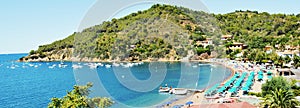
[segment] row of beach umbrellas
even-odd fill
[[[219,93],[225,92],[223,91],[227,89],[225,88],[227,88],[235,81],[238,76],[239,78],[239,74],[237,72],[233,77],[226,82],[221,88],[216,91]]]
[[[166,102],[159,106],[156,106],[156,108],[162,108],[166,106],[168,106],[174,102],[179,100],[177,99],[173,99],[173,100]],[[175,105],[171,108],[182,108],[185,106],[183,105]],[[189,101],[185,103],[186,106],[187,104],[189,108],[192,103],[193,105],[193,101]]]
[[[242,89],[244,91],[248,91],[253,83],[254,76],[254,72],[251,72],[245,84]]]
[[[206,90],[205,94],[208,95],[214,92],[220,85],[221,84],[217,84],[215,85],[209,89],[207,90]]]
[[[247,73],[245,72],[243,73],[242,73],[241,77],[236,81],[234,85],[229,91],[229,92],[233,93],[237,92],[238,89],[244,80],[245,76],[246,78]]]
[[[262,80],[263,78],[263,72],[261,71],[258,72],[258,78],[257,76],[258,80]]]

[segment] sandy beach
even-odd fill
[[[208,99],[204,96],[205,92],[196,92],[198,93],[194,93],[184,98],[177,100],[179,101],[172,102],[174,103],[167,105],[169,106],[164,106],[164,108],[172,108],[177,105],[177,106],[179,105],[180,107],[180,104],[182,108],[188,108],[189,106],[185,104],[190,101],[191,101],[194,103],[190,105],[194,105],[206,104],[213,103],[217,103],[218,99]],[[228,62],[224,62],[208,61],[203,61],[205,62],[216,63],[224,66],[227,68],[229,68],[232,72],[231,76],[227,79],[222,82],[221,81],[221,85],[225,83],[227,81],[237,72],[241,73],[244,72],[249,72],[250,70],[249,71],[248,67],[241,67],[237,68],[233,66],[235,65],[228,65]],[[264,81],[268,80],[266,72],[265,74],[264,72],[263,77],[263,81],[259,81],[258,82],[257,75],[254,76],[254,83],[251,88],[250,92],[261,92],[261,87]],[[256,72],[260,71],[260,68],[258,67],[254,67],[251,71],[255,71]],[[239,96],[243,96],[242,90],[241,89],[238,93]],[[274,74],[275,69],[270,71]],[[241,65],[240,63],[236,63],[236,65]],[[231,98],[230,96],[226,96],[226,98]],[[208,86],[207,90],[209,88]],[[246,95],[245,97],[247,97]]]

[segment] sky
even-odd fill
[[[120,2],[110,2],[107,0],[40,0],[3,0],[0,4],[0,14],[1,12],[0,21],[0,54],[15,53],[26,53],[32,50],[36,50],[39,45],[48,44],[56,40],[62,39],[73,33],[86,27],[98,24],[102,21],[114,17],[121,17],[132,12],[149,8],[152,4],[139,5],[132,7],[125,7],[129,5],[123,6],[116,4],[127,0],[120,0]],[[294,0],[224,0],[201,0],[210,13],[228,13],[237,10],[255,10],[261,12],[277,13],[296,14],[300,14],[300,1]],[[96,7],[98,7],[106,12],[108,18],[103,19],[99,16],[105,16],[105,15],[94,14],[96,12],[89,12]],[[88,16],[93,16],[93,15],[100,19],[96,23],[91,21]],[[108,7],[112,7],[114,6],[120,9],[119,10],[109,11]],[[93,23],[87,23],[84,21],[89,21]],[[196,4],[193,4],[194,8]],[[106,3],[106,5],[101,5]]]

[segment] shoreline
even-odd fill
[[[225,67],[225,68],[230,70],[231,74],[231,75],[221,81],[211,85],[209,85],[205,88],[201,89],[204,91],[210,88],[216,84],[223,84],[227,81],[234,76],[235,72],[237,72],[237,70],[232,66],[225,64],[228,62],[215,61],[211,61],[210,59],[207,59],[203,60],[191,60],[187,61],[177,60],[165,60],[151,61],[147,60],[143,61],[71,61],[65,60],[47,61],[30,61],[31,62],[45,62],[43,63],[52,62],[64,62],[85,63],[93,62],[94,63],[120,63],[125,62],[129,63],[142,62],[150,63],[151,62],[193,62],[206,63],[220,65]],[[178,99],[179,100],[174,103],[185,103],[186,100],[193,99],[194,99],[196,95],[198,97],[196,98],[201,97],[205,98],[203,91],[202,93],[198,93],[192,92],[192,93],[187,95],[183,97]],[[170,104],[170,106],[174,105],[176,104]],[[24,61],[26,62],[30,62],[28,61]],[[202,95],[203,93],[203,97]],[[204,98],[203,100],[205,100]],[[162,104],[161,102],[160,104]]]
[[[192,101],[195,102],[195,97],[199,100],[200,98],[202,102],[203,100],[204,102],[205,98],[204,94],[205,90],[206,90],[210,88],[216,84],[219,84],[217,83],[213,84],[204,89],[203,88],[203,92],[199,93],[195,92],[193,92],[190,94],[182,98],[178,99],[179,100],[173,103],[168,106],[163,107],[166,108],[170,108],[175,105],[182,104],[183,102],[183,104],[188,101]],[[221,62],[211,61],[206,60],[204,61],[200,61],[204,63],[209,63],[214,64],[221,65],[230,70],[231,71],[231,75],[227,78],[220,82],[219,83],[221,84],[223,84],[234,76],[235,72],[236,72],[238,71],[233,68],[234,67],[228,66],[228,65]],[[199,60],[198,62],[200,62]]]
[[[190,60],[186,61],[180,60],[149,60],[133,61],[122,61],[106,60],[49,60],[51,61],[43,60],[30,60],[24,61],[18,60],[15,62],[83,62],[90,63],[88,62],[101,63],[118,63],[127,62],[131,63],[138,62],[199,62],[208,63],[212,63],[212,62],[205,60]]]
[[[220,84],[224,83],[234,76],[234,75],[236,71],[234,68],[229,66],[225,64],[220,62],[208,61],[204,61],[202,62],[209,63],[213,63],[224,66],[226,68],[230,70],[231,71],[231,75],[226,79],[225,79],[221,82],[220,83]],[[214,85],[210,85],[212,86],[209,86],[205,89],[203,90],[205,90],[212,87]]]
[[[184,105],[184,107],[182,108],[188,108],[185,104],[186,102],[193,101],[192,106],[197,105],[195,106],[202,104],[212,104],[215,103],[216,105],[219,98],[213,98],[215,97],[210,98],[206,98],[205,93],[205,91],[202,92],[193,92],[189,95],[185,96],[187,97],[182,98],[175,102],[167,106],[162,107],[165,108],[172,108],[172,106],[177,105]],[[220,85],[223,84],[225,84],[229,79],[233,77],[236,72],[241,73],[242,73],[245,71],[251,71],[251,70],[247,69],[247,67],[235,68],[235,66],[233,63],[232,65],[228,62],[230,61],[224,60],[227,62],[221,61],[207,61],[209,62],[217,64],[224,66],[229,69],[230,69],[232,74],[226,79],[221,82]],[[256,77],[257,75],[254,76],[254,81],[252,86],[251,87],[251,91],[249,92],[256,92],[254,93],[261,92],[261,90],[262,82],[258,81]],[[236,94],[240,94],[238,95],[245,98],[249,98],[248,97],[241,94],[242,92],[240,91]],[[228,97],[226,96],[219,99],[226,99],[228,98],[233,99],[237,99],[234,97]],[[264,75],[264,81],[268,80],[267,74],[265,72]],[[252,72],[253,71],[258,71],[257,67],[252,67]],[[240,66],[239,62],[236,63]],[[211,86],[206,89],[211,88]],[[257,103],[253,104],[251,105],[257,105],[255,104]],[[248,101],[243,100],[246,102]],[[241,65],[241,66],[245,66],[243,65]],[[218,84],[217,82],[216,84]],[[243,71],[240,71],[241,70]]]

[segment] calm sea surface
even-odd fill
[[[174,87],[179,87],[203,89],[214,84],[219,83],[230,76],[230,70],[220,65],[208,64],[195,62],[193,63],[167,62],[160,62],[156,64],[146,63],[141,64],[130,67],[125,67],[121,65],[116,68],[111,63],[102,63],[104,66],[98,66],[98,69],[94,69],[86,63],[79,63],[65,62],[66,68],[60,68],[59,66],[60,62],[41,62],[29,63],[15,62],[19,58],[27,54],[7,54],[5,55],[0,55],[0,108],[6,108],[10,107],[19,108],[29,108],[27,107],[35,108],[46,107],[52,97],[61,97],[66,95],[66,91],[70,91],[74,85],[82,79],[87,78],[86,76],[90,76],[99,78],[97,83],[101,83],[102,87],[116,103],[113,107],[119,107],[124,104],[128,107],[144,107],[156,105],[171,98],[181,98],[184,96],[176,96],[162,93],[158,93],[159,86],[167,84]],[[156,84],[155,82],[139,83],[135,86],[138,88],[154,88],[147,92],[134,90],[120,82],[116,76],[121,75],[119,78],[123,78],[123,82],[129,82],[133,81],[127,76],[132,75],[138,80],[145,81],[152,78],[157,81],[161,79],[159,71],[166,71],[162,81],[157,85],[153,87],[151,85]],[[103,93],[102,91],[93,90],[91,95],[96,96]],[[79,69],[73,69],[72,65],[81,66],[83,67]],[[130,70],[130,74],[125,72],[121,73],[120,69],[126,71]],[[155,68],[161,66],[166,68],[162,70]],[[151,71],[158,71],[153,73],[156,75],[151,75]],[[97,74],[91,74],[91,72],[95,72]],[[87,71],[82,72],[83,70]],[[119,71],[115,70],[119,69]]]

